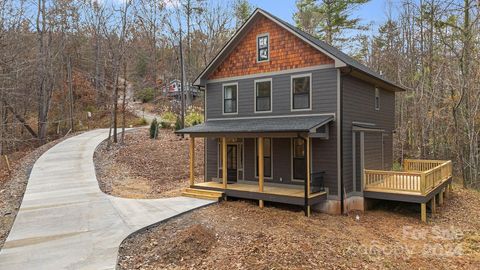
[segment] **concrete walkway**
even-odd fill
[[[47,269],[51,270],[62,269],[115,269],[119,245],[129,234],[146,226],[199,207],[211,204],[211,201],[183,197],[149,200],[123,199],[107,195],[101,192],[96,179],[93,158],[94,149],[108,136],[108,130],[95,130],[68,139],[56,145],[41,156],[34,165],[22,204],[10,233],[0,254],[0,269],[37,269]]]

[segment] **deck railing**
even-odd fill
[[[447,179],[452,176],[452,165],[451,161],[413,160],[405,160],[404,167],[404,171],[364,170],[364,190],[375,190],[395,192],[410,192],[417,193],[424,195]]]

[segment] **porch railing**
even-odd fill
[[[404,167],[404,171],[364,170],[364,190],[374,190],[396,192],[412,192],[424,195],[452,176],[452,161],[424,160],[405,160]]]

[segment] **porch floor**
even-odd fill
[[[281,196],[286,196],[300,198],[304,198],[305,192],[303,187],[299,188],[288,187],[272,186],[265,184],[263,193],[266,194]],[[258,184],[240,183],[229,183],[227,186],[227,190],[231,190],[242,191],[246,192],[259,193],[259,189]],[[209,182],[195,183],[194,187],[201,187],[212,188],[220,190],[224,190],[223,188],[223,184],[218,182],[211,181]],[[327,194],[324,192],[317,192],[309,196],[310,199]]]

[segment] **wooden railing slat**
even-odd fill
[[[452,172],[452,165],[451,161],[431,160],[422,160],[404,159],[404,171],[398,172],[399,171],[364,170],[365,189],[372,188],[393,191],[410,191],[425,194],[434,188],[443,181],[450,177]]]

